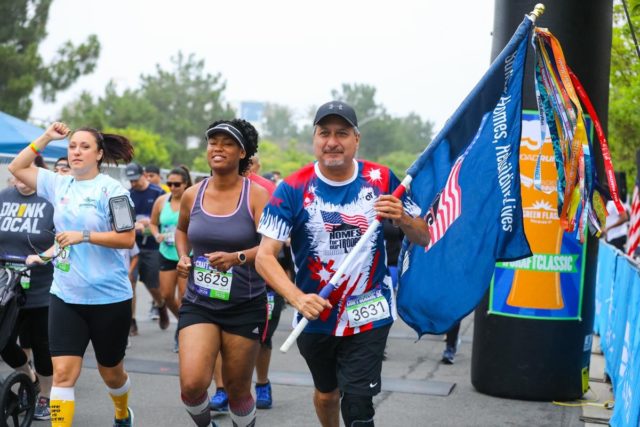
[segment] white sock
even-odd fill
[[[75,399],[74,387],[62,387],[52,386],[50,396],[51,400],[74,401]]]
[[[234,427],[254,427],[256,418],[256,408],[254,403],[253,409],[247,414],[241,416],[234,413],[230,410],[230,416],[233,423]]]
[[[113,389],[107,386],[108,391],[111,395],[115,396],[119,396],[123,395],[129,391],[131,386],[130,378],[127,375],[127,379],[124,384],[120,387],[116,389]]]

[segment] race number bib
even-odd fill
[[[26,290],[30,289],[30,272],[26,271],[27,272],[22,273],[20,277],[20,283],[22,288]],[[19,271],[23,270],[25,266],[22,264],[7,263],[6,266],[8,268],[15,271]]]
[[[196,259],[194,269],[194,281],[197,293],[201,295],[220,300],[228,301],[230,297],[233,273],[231,268],[225,272],[220,271],[210,265],[206,257],[201,256]]]
[[[174,226],[166,226],[164,227],[163,228],[163,233],[164,237],[163,242],[168,245],[172,247],[175,243],[175,235],[176,227]]]
[[[55,261],[55,267],[61,271],[65,272],[69,272],[71,264],[70,257],[70,248],[68,247],[61,248],[56,241],[54,249],[54,254],[58,255]]]
[[[347,301],[346,309],[348,316],[350,327],[358,327],[369,323],[375,321],[384,319],[390,316],[389,304],[379,289],[377,289],[361,295],[349,297]]]
[[[272,291],[267,291],[267,298],[268,316],[268,320],[271,320],[275,305],[275,293]]]

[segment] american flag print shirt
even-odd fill
[[[376,217],[374,203],[381,194],[390,194],[399,184],[399,180],[388,167],[371,162],[359,160],[353,162],[356,166],[353,176],[346,181],[336,182],[324,177],[316,163],[309,164],[285,179],[277,188],[264,210],[258,229],[262,235],[281,241],[290,238],[296,269],[295,283],[304,293],[318,293],[325,286]],[[329,297],[333,308],[322,313],[319,319],[309,322],[305,332],[345,336],[352,335],[392,323],[397,317],[396,307],[391,278],[387,269],[384,239],[381,226],[365,244],[364,248],[355,258]],[[358,296],[378,289],[389,304],[390,315],[386,318],[351,328],[346,310],[347,298]],[[408,191],[402,199],[406,213],[414,217],[420,216],[420,209],[411,199]],[[294,326],[299,319],[300,315],[296,313],[293,320]]]

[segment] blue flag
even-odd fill
[[[520,193],[519,154],[522,103],[521,96],[527,48],[533,25],[527,16],[487,72],[434,139],[407,172],[414,178],[411,186],[412,198],[421,208],[431,233],[431,241],[427,248],[406,244],[400,259],[402,267],[398,295],[398,313],[419,335],[444,333],[476,307],[488,288],[497,261],[512,261],[532,255],[524,233]]]

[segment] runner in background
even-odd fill
[[[49,351],[48,328],[49,292],[53,278],[53,265],[34,266],[28,274],[22,278],[21,283],[26,295],[25,304],[20,307],[13,333],[0,353],[3,360],[11,367],[18,371],[26,373],[36,385],[36,389],[40,392],[33,419],[46,420],[50,419],[49,402],[53,376],[53,368]],[[48,201],[36,195],[36,191],[13,176],[11,182],[12,186],[0,192],[0,255],[26,256],[43,252],[53,245],[55,234],[53,219],[54,208]],[[35,373],[29,363],[29,359],[24,347],[32,351]],[[18,331],[20,336],[20,347],[16,342]]]
[[[183,166],[171,170],[168,175],[167,185],[170,189],[170,193],[159,197],[154,203],[151,215],[150,229],[152,234],[159,246],[160,266],[159,279],[161,295],[167,307],[178,320],[180,301],[185,292],[186,282],[183,278],[178,278],[176,267],[178,259],[178,255],[175,245],[175,232],[178,222],[180,203],[185,190],[192,185],[189,170]],[[174,338],[174,352],[178,352],[178,331],[177,326]],[[176,288],[179,292],[176,299]]]
[[[55,246],[31,260],[43,263],[45,259],[56,258],[49,310],[49,344],[54,370],[50,404],[52,427],[66,427],[72,425],[75,408],[75,385],[81,372],[84,353],[90,341],[95,353],[99,373],[107,387],[115,409],[114,426],[132,426],[134,416],[128,405],[130,381],[123,364],[128,335],[132,293],[127,277],[125,257],[120,249],[132,248],[135,236],[134,230],[115,232],[115,219],[111,214],[111,204],[123,200],[132,205],[126,189],[117,181],[100,171],[101,162],[116,163],[120,161],[129,162],[133,155],[133,148],[130,142],[122,136],[102,133],[90,128],[81,128],[71,133],[65,124],[57,122],[52,125],[17,156],[8,167],[10,171],[28,186],[37,189],[37,194],[52,203],[55,209],[54,224],[56,229]],[[69,134],[68,156],[72,170],[72,176],[64,176],[30,165],[34,158],[50,141],[62,139]]]
[[[137,268],[139,251],[138,245],[134,243],[133,248],[129,249],[121,249],[125,257],[125,266],[127,270],[129,280],[131,285],[131,279],[133,271]],[[135,331],[130,327],[129,333],[129,337],[138,335],[137,324]],[[127,348],[131,348],[131,342],[128,338],[127,343]],[[132,293],[134,288],[132,283]]]
[[[207,159],[213,175],[186,191],[182,198],[178,227],[176,233],[176,245],[179,256],[178,273],[189,280],[180,310],[179,326],[180,330],[179,341],[180,382],[182,399],[195,424],[202,427],[211,425],[211,418],[207,390],[210,385],[216,356],[222,352],[222,371],[229,400],[230,416],[235,427],[255,426],[256,414],[255,402],[251,394],[252,376],[261,339],[264,335],[267,318],[267,301],[264,282],[256,272],[253,264],[260,236],[255,229],[268,198],[267,191],[243,176],[248,169],[251,156],[257,152],[258,134],[254,127],[244,120],[214,121],[207,130]]]
[[[27,356],[28,363],[33,367],[33,356],[31,338],[32,334],[26,333],[19,331],[19,344],[20,346]],[[38,155],[34,160],[33,165],[40,168],[48,169],[48,168],[41,155]],[[14,187],[16,182],[12,176],[8,181],[8,187]]]
[[[138,265],[130,279],[134,289],[133,316],[131,322],[131,334],[137,333],[137,323],[135,317],[135,287],[138,279],[143,282],[153,299],[149,317],[154,320],[157,311],[161,330],[167,329],[169,325],[169,319],[166,305],[162,297],[159,287],[159,270],[160,266],[159,245],[153,237],[150,227],[150,219],[153,206],[156,200],[165,193],[161,188],[149,182],[144,174],[142,167],[136,163],[131,163],[125,168],[125,173],[131,185],[130,194],[134,204],[136,219],[136,243],[140,249]]]
[[[162,179],[159,166],[153,165],[147,165],[144,170],[145,175],[149,182],[163,189],[167,193],[171,192],[169,186],[162,183]]]
[[[70,164],[69,166],[68,158],[66,157],[61,157],[56,160],[56,161],[52,170],[56,173],[63,175],[67,175],[71,173]]]
[[[461,322],[457,322],[446,334],[445,341],[446,342],[441,361],[442,363],[450,365],[454,363],[455,357],[460,345],[461,341],[459,338],[459,333]]]

